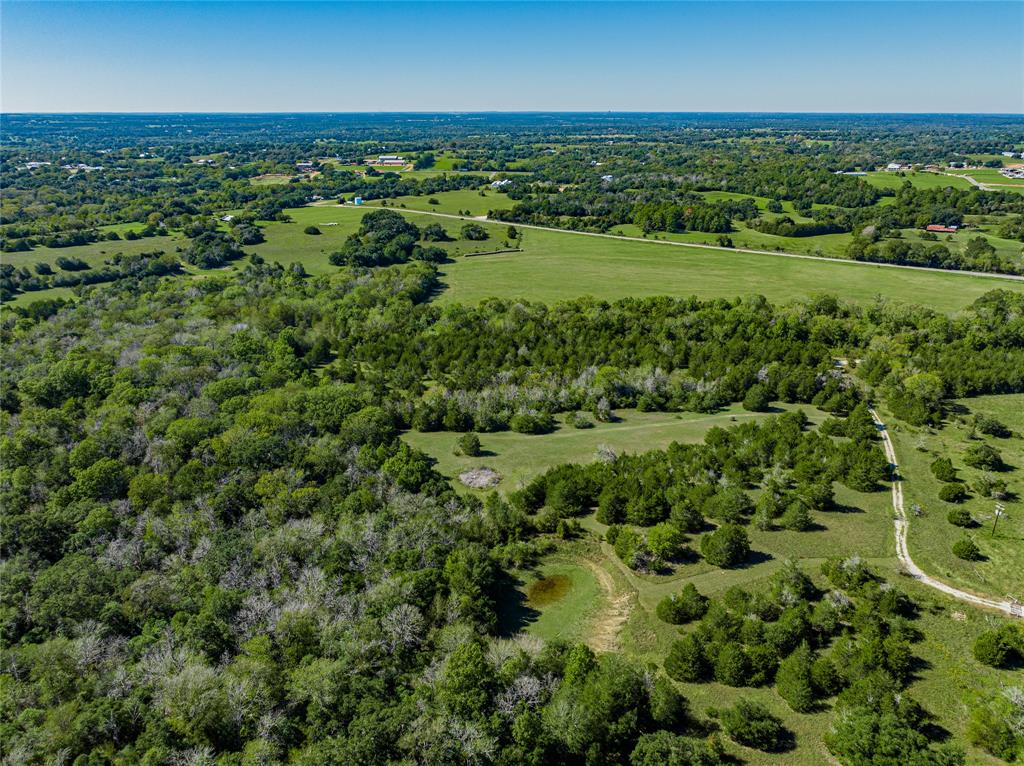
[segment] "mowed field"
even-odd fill
[[[863,179],[872,186],[883,189],[899,189],[908,181],[916,188],[924,189],[945,188],[951,187],[962,190],[969,190],[972,185],[965,179],[932,172],[912,172],[898,173],[883,171],[869,171]]]
[[[927,572],[961,588],[998,598],[1009,596],[1024,599],[1024,482],[1024,395],[987,396],[953,402],[963,414],[952,419],[940,430],[902,426],[892,431],[898,458],[903,468],[906,507],[918,504],[924,512],[922,516],[911,515],[908,537],[909,550],[914,561]],[[963,455],[968,446],[984,442],[998,449],[1009,469],[990,475],[1006,481],[1011,499],[1003,501],[1007,515],[1000,520],[993,536],[995,501],[979,495],[972,487],[985,471],[965,466]],[[949,457],[971,496],[962,506],[968,510],[978,525],[966,530],[947,522],[947,513],[957,506],[938,500],[941,484],[930,471],[929,464],[939,456]],[[978,433],[972,439],[967,422],[975,412],[995,417],[1016,433],[1011,438],[996,438]],[[972,538],[986,557],[977,562],[963,561],[952,554],[952,544],[965,536]]]
[[[748,566],[723,571],[700,560],[674,566],[671,572],[656,575],[635,573],[622,563],[602,537],[607,528],[592,516],[582,518],[583,534],[579,539],[557,542],[554,550],[535,566],[513,572],[501,599],[501,630],[507,636],[521,631],[545,640],[584,641],[599,651],[621,651],[645,663],[661,666],[673,641],[685,630],[660,621],[655,614],[657,602],[691,582],[707,596],[717,597],[735,585],[756,591],[788,559],[794,560],[824,589],[820,566],[827,557],[860,555],[880,574],[909,592],[921,607],[918,624],[926,637],[913,650],[923,660],[910,689],[943,727],[962,736],[966,721],[965,699],[978,688],[995,688],[1013,681],[1014,672],[980,666],[969,654],[975,637],[990,626],[990,615],[945,598],[901,575],[894,553],[892,511],[889,492],[858,493],[836,484],[838,510],[814,515],[817,528],[807,532],[749,530],[754,554]],[[671,440],[698,441],[711,426],[731,424],[733,417],[763,417],[732,408],[712,415],[620,412],[621,421],[585,430],[570,429],[563,424],[552,434],[531,436],[509,433],[480,435],[485,450],[495,453],[479,458],[457,458],[450,453],[458,434],[409,432],[402,438],[435,456],[442,472],[451,475],[464,467],[488,465],[507,473],[498,491],[514,490],[517,477],[526,477],[565,461],[592,461],[597,444],[606,444],[622,452],[664,447]],[[821,744],[834,716],[831,700],[811,714],[795,714],[772,688],[732,688],[717,683],[678,684],[695,714],[703,717],[709,708],[733,704],[740,698],[757,699],[779,716],[796,735],[796,750],[780,754],[760,753],[725,741],[727,750],[745,763],[767,766],[812,766],[832,762]],[[970,749],[969,764],[997,764],[987,753]],[[822,414],[807,408],[813,422],[820,422]],[[697,546],[696,536],[687,544]]]
[[[458,239],[461,227],[471,220],[427,214],[469,208],[471,212],[488,209],[505,195],[460,191],[436,195],[439,205],[431,205],[427,199],[415,198],[420,211],[411,208],[412,198],[393,207],[421,227],[439,222],[456,241],[441,244],[454,259],[441,267],[443,289],[439,301],[475,303],[486,297],[519,298],[549,302],[589,295],[605,300],[660,295],[711,298],[759,294],[776,303],[827,293],[858,302],[872,302],[877,298],[926,305],[944,312],[956,312],[990,289],[1024,290],[1024,282],[839,261],[823,261],[669,245],[657,240],[623,240],[571,232],[520,227],[522,252],[464,258],[466,254],[492,251],[504,248],[508,225],[480,221],[491,237],[482,243]],[[313,276],[337,271],[327,259],[360,224],[369,207],[326,203],[287,211],[292,221],[261,223],[267,241],[244,250],[283,264],[300,263]],[[60,255],[82,258],[95,267],[118,252],[172,251],[186,242],[179,235],[132,241],[112,241],[56,250],[43,248],[27,253],[5,254],[5,261],[19,267],[43,260],[51,263]],[[818,238],[824,251],[841,250],[848,234]],[[793,241],[771,236],[772,242],[749,241],[756,248],[790,247]],[[57,295],[51,290],[17,296],[17,305]],[[1019,244],[985,235],[1005,252],[1019,253]],[[682,239],[694,237],[713,242],[708,234],[659,235]],[[308,235],[302,231],[307,225],[318,225],[321,235]],[[227,272],[244,266],[239,262],[227,268]],[[733,242],[746,245],[737,232]]]

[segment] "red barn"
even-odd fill
[[[958,229],[954,226],[950,227],[938,224],[934,224],[926,226],[926,230],[930,232],[941,233],[956,233]]]

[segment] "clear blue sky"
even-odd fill
[[[275,2],[45,2],[2,0],[0,107],[3,111],[445,111],[490,110],[1024,112],[1024,2],[781,2],[579,3]]]

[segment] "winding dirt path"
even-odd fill
[[[620,592],[611,574],[598,564],[588,559],[582,559],[594,575],[605,593],[608,603],[593,620],[587,643],[595,652],[615,652],[619,646],[619,634],[630,616],[633,604],[631,595],[627,592]]]
[[[901,564],[913,578],[926,585],[954,598],[974,605],[998,610],[1010,616],[1024,617],[1024,605],[1006,600],[998,600],[977,595],[954,587],[927,574],[914,563],[909,553],[907,542],[907,533],[909,522],[905,511],[902,486],[895,450],[886,426],[881,420],[875,409],[871,408],[870,412],[882,439],[884,451],[890,464],[892,483],[892,501],[895,514],[894,520],[897,556]]]

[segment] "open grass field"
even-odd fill
[[[919,517],[911,515],[908,538],[909,550],[915,562],[927,572],[964,589],[1000,598],[1008,596],[1024,599],[1024,509],[1019,498],[1024,497],[1024,437],[1019,436],[1024,430],[1024,395],[981,397],[957,401],[953,405],[962,409],[963,416],[951,418],[942,429],[917,429],[905,426],[892,432],[905,479],[904,490],[908,509],[917,503],[925,513]],[[1001,452],[1010,469],[993,475],[1006,481],[1012,500],[1003,501],[1008,515],[999,521],[996,536],[991,534],[995,501],[981,496],[971,487],[984,471],[968,467],[963,462],[964,450],[980,441],[993,445]],[[955,506],[937,499],[941,484],[931,473],[929,465],[938,456],[950,457],[960,477],[971,490],[971,497],[963,504],[979,525],[969,531],[950,524],[945,517]],[[996,417],[1016,433],[1014,437],[1003,439],[978,434],[976,440],[969,439],[969,428],[966,421],[975,412]],[[964,561],[952,555],[951,546],[965,534],[975,540],[987,559],[977,562]]]
[[[475,303],[486,297],[521,298],[548,302],[588,295],[607,300],[658,295],[710,298],[760,294],[774,302],[785,302],[828,292],[852,301],[871,302],[879,296],[889,300],[926,305],[943,312],[957,312],[985,292],[998,288],[1024,291],[1024,282],[841,262],[815,261],[736,252],[673,247],[641,241],[625,241],[567,232],[521,228],[523,252],[465,258],[460,255],[501,249],[508,226],[480,221],[491,237],[483,242],[456,241],[442,244],[455,260],[440,267],[445,288],[439,301]],[[370,206],[359,207],[325,203],[287,211],[292,221],[262,223],[266,242],[245,249],[282,264],[298,262],[313,276],[335,272],[327,259],[357,227]],[[30,266],[39,260],[54,261],[58,255],[80,257],[96,267],[114,254],[164,250],[170,252],[185,241],[178,236],[129,241],[121,240],[56,250],[43,248],[27,253],[4,254],[5,263]],[[461,191],[437,196],[444,204],[431,207],[424,198],[415,198],[420,209],[489,207],[505,195]],[[456,238],[465,220],[425,215],[408,206],[396,209],[421,226],[437,222]],[[748,231],[752,248],[792,247],[792,240]],[[823,254],[839,254],[849,234],[819,236]],[[55,296],[51,290],[18,296],[17,304]],[[713,243],[712,235],[688,233],[665,236]],[[1002,239],[996,247],[1019,254],[1019,245]],[[318,225],[322,235],[307,235],[302,230],[309,225]],[[731,235],[738,246],[748,243],[739,231]],[[965,241],[971,234],[967,232],[955,236]]]
[[[366,206],[383,206],[385,202],[387,207],[399,209],[403,207],[414,210],[430,211],[455,215],[467,210],[470,216],[485,216],[490,210],[510,207],[512,203],[506,195],[491,189],[475,190],[467,189],[440,193],[428,196],[407,196],[386,200],[374,200],[366,202]],[[431,204],[430,199],[436,200],[438,204]]]
[[[502,603],[502,610],[499,616],[499,632],[508,635],[523,630],[546,641],[559,640],[574,642],[586,642],[594,629],[593,621],[608,604],[609,594],[600,584],[592,567],[587,565],[584,559],[564,554],[555,554],[533,569],[514,572],[515,588]]]
[[[264,175],[255,176],[250,179],[250,183],[254,185],[277,185],[288,184],[295,175],[293,174],[262,174]]]
[[[980,164],[995,160],[1001,162],[1004,167],[1010,164],[1015,164],[1021,161],[1020,154],[1020,147],[1007,147],[1007,151],[1017,151],[1017,157],[1005,157],[1001,154],[974,154],[966,155],[973,163]]]
[[[787,237],[763,233],[749,227],[745,222],[735,221],[736,230],[728,234],[735,247],[839,258],[843,258],[847,247],[853,237],[847,233],[832,234],[801,238]],[[718,234],[694,231],[684,232],[659,232],[648,235],[646,239],[699,244],[717,245]],[[644,238],[642,230],[634,224],[624,224],[613,228],[611,233],[633,237]],[[796,215],[789,215],[798,222],[806,222],[810,220]],[[769,213],[766,217],[779,217]]]
[[[948,176],[937,173],[925,172],[914,172],[896,173],[884,171],[869,171],[867,175],[863,180],[875,187],[883,189],[899,189],[906,181],[910,181],[914,187],[923,189],[946,188],[950,187],[964,190],[972,188],[970,182],[965,179]]]
[[[440,297],[441,301],[474,303],[488,296],[553,301],[587,295],[607,300],[658,295],[712,297],[760,294],[777,303],[818,294],[831,293],[852,301],[871,302],[878,296],[897,301],[927,305],[945,313],[960,310],[986,291],[995,289],[1024,290],[1021,282],[851,263],[814,261],[726,251],[711,251],[608,239],[565,232],[526,230],[522,247],[525,252],[460,260],[442,267],[442,278],[447,288]]]
[[[592,461],[599,446],[606,445],[618,454],[637,453],[664,448],[674,441],[685,443],[700,442],[711,426],[727,427],[737,422],[768,417],[769,413],[752,413],[734,405],[715,414],[618,411],[619,421],[610,423],[595,422],[594,428],[576,429],[566,423],[567,415],[557,415],[558,427],[553,433],[542,435],[526,435],[510,431],[479,434],[484,455],[477,457],[455,456],[453,452],[459,433],[406,431],[403,438],[410,444],[437,459],[437,469],[448,478],[455,479],[461,471],[480,466],[491,468],[504,476],[499,489],[505,492],[514,490],[551,466],[569,462],[584,463]],[[813,422],[819,422],[825,415],[810,407],[783,405],[787,409],[802,408]]]

